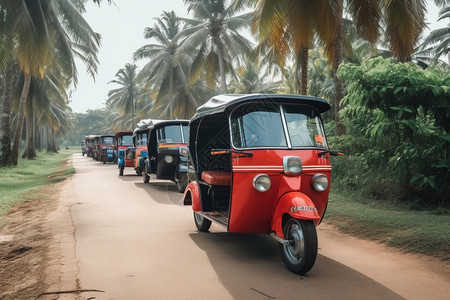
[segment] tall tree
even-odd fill
[[[422,50],[422,53],[432,54],[432,58],[433,62],[437,62],[441,56],[447,55],[448,63],[450,65],[450,6],[440,9],[438,21],[447,18],[449,19],[449,22],[446,27],[440,28],[432,31],[425,39],[421,46]]]
[[[198,77],[189,76],[191,66],[195,63],[191,54],[189,51],[180,51],[182,39],[177,37],[181,33],[182,21],[173,11],[169,12],[164,12],[160,18],[156,18],[156,24],[152,27],[145,28],[144,34],[146,39],[155,39],[156,43],[148,44],[143,46],[134,52],[134,59],[146,59],[148,62],[139,73],[138,80],[143,83],[145,92],[142,96],[149,93],[154,101],[145,109],[151,112],[156,112],[161,118],[189,118],[201,103],[199,99],[211,94],[209,90]]]
[[[120,87],[109,91],[108,96],[107,105],[117,108],[120,114],[126,116],[122,121],[123,127],[128,128],[128,130],[133,130],[137,122],[136,117],[136,103],[140,92],[138,86],[136,78],[137,74],[137,65],[127,63],[124,68],[120,69],[116,74],[117,79],[109,82],[120,86]]]
[[[25,105],[32,77],[43,78],[47,66],[57,65],[75,85],[77,81],[77,74],[74,56],[80,57],[87,65],[88,72],[95,74],[98,61],[96,55],[100,41],[99,35],[93,32],[78,10],[70,0],[38,0],[36,1],[1,1],[0,6],[8,21],[10,33],[3,34],[0,30],[4,43],[12,46],[8,48],[2,47],[10,65],[16,58],[20,69],[24,74],[25,78],[19,105],[16,130],[14,136],[14,143],[11,158],[12,164],[17,164],[22,133]],[[3,101],[10,101],[10,98]]]
[[[193,13],[193,19],[184,19],[188,26],[179,34],[186,37],[179,50],[183,53],[195,51],[196,54],[192,68],[195,75],[200,76],[205,70],[208,84],[212,87],[216,82],[217,74],[219,74],[220,88],[223,93],[228,93],[227,74],[233,72],[232,62],[238,59],[241,54],[249,53],[251,49],[251,42],[238,31],[250,25],[251,13],[245,13],[241,15],[237,15],[242,7],[231,4],[227,4],[228,1],[222,0],[184,0],[188,7],[188,11]]]

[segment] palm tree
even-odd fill
[[[82,16],[70,0],[38,0],[36,1],[2,1],[0,6],[8,21],[10,33],[1,32],[4,43],[11,46],[2,48],[6,54],[8,64],[12,64],[17,61],[20,69],[24,74],[24,82],[19,105],[15,135],[11,158],[12,163],[17,165],[25,111],[25,106],[32,78],[43,78],[47,67],[58,66],[66,76],[67,80],[75,84],[77,83],[77,74],[74,57],[78,55],[87,65],[87,70],[93,75],[96,71],[97,60],[96,55],[100,41],[99,35],[94,33]],[[12,101],[10,97],[4,102]]]
[[[435,64],[441,56],[447,55],[448,61],[449,66],[450,64],[450,23],[446,27],[437,29],[432,31],[425,39],[421,47],[421,53],[433,55],[432,60]],[[439,17],[438,21],[447,18],[450,20],[450,6],[442,8],[439,13]]]
[[[63,116],[68,117],[67,112],[70,109],[68,105],[69,99],[67,92],[68,87],[68,83],[66,79],[59,69],[49,68],[43,79],[33,78],[30,87],[29,96],[26,105],[26,147],[21,158],[33,159],[36,155],[36,133],[43,124],[52,124],[51,128],[55,130],[66,124],[70,123],[70,121],[61,119]],[[50,112],[58,110],[65,113],[54,114]]]
[[[242,6],[238,6],[231,4],[227,6],[224,0],[184,0],[188,7],[188,11],[193,13],[194,19],[184,19],[187,25],[180,34],[180,38],[185,37],[179,51],[180,53],[195,52],[196,55],[193,61],[192,72],[194,76],[198,77],[205,71],[208,84],[211,88],[215,83],[217,78],[216,74],[219,74],[220,86],[223,93],[228,93],[227,79],[226,77],[227,73],[233,73],[233,69],[232,62],[237,60],[241,54],[249,53],[251,49],[251,42],[239,33],[240,30],[250,25],[250,13],[246,13],[241,15],[236,15],[240,10]]]
[[[314,30],[319,28],[319,22],[332,20],[332,16],[325,16],[320,19],[316,19],[315,6],[314,1],[302,0],[279,1],[273,0],[267,0],[265,1],[259,1],[256,11],[253,27],[254,32],[259,34],[260,43],[266,43],[275,50],[280,61],[281,68],[283,68],[287,57],[293,52],[293,59],[296,65],[296,70],[294,74],[296,85],[296,93],[307,94],[307,76],[308,50],[312,47],[314,39]],[[325,13],[330,10],[324,10]]]
[[[231,82],[230,87],[232,93],[240,94],[261,93],[273,93],[277,91],[281,86],[281,82],[274,82],[267,77],[271,76],[267,72],[263,72],[261,66],[261,61],[256,59],[252,56],[248,56],[245,60],[245,64],[241,66],[236,70],[237,78]]]
[[[154,101],[145,107],[144,111],[158,113],[160,117],[167,118],[182,117],[189,118],[198,106],[202,103],[199,99],[204,99],[207,95],[211,94],[210,90],[197,78],[193,78],[189,76],[190,67],[194,64],[192,56],[189,52],[184,52],[180,50],[180,44],[181,40],[176,38],[180,34],[182,23],[173,11],[169,12],[164,12],[160,18],[156,18],[156,25],[146,28],[144,32],[146,38],[151,38],[156,39],[157,43],[145,45],[134,52],[134,59],[148,59],[149,61],[143,68],[138,75],[138,80],[143,83],[144,87],[141,97],[150,94]],[[202,95],[206,92],[206,96]]]
[[[131,64],[127,63],[124,68],[120,69],[116,74],[117,80],[113,80],[108,83],[115,83],[121,87],[108,91],[108,99],[106,103],[107,105],[118,109],[119,113],[124,116],[124,119],[120,122],[127,125],[128,129],[132,130],[137,122],[136,117],[136,104],[140,91],[136,81],[137,73],[137,67],[135,64]]]
[[[343,15],[345,9],[352,16],[360,35],[371,43],[375,43],[379,38],[381,20],[385,20],[385,34],[394,55],[400,61],[407,61],[411,59],[412,52],[420,34],[425,27],[424,18],[425,7],[423,0],[406,1],[398,1],[386,0],[381,2],[369,0],[348,0],[344,8],[344,0],[330,0],[328,1],[312,1],[310,14],[314,19],[314,28],[325,48],[325,53],[333,66],[335,86],[335,105],[336,135],[345,133],[345,128],[339,121],[340,102],[344,96],[345,92],[344,81],[337,75],[337,69],[344,57],[344,39],[345,35]],[[288,20],[288,24],[294,21],[289,20],[285,10],[280,10],[268,20],[259,20],[260,30],[271,32],[280,39],[287,36],[283,33],[286,26],[271,27],[272,29],[265,28],[264,24],[277,24],[281,22],[273,18]],[[299,26],[295,27],[289,25],[289,31],[305,32],[307,37],[310,33],[310,29],[304,29]],[[276,6],[280,6],[276,0],[266,0],[259,3],[264,6],[268,3]],[[292,0],[289,9],[302,2],[302,0]],[[384,19],[380,18],[384,12]],[[285,43],[291,39],[284,39]],[[261,19],[266,15],[262,14]],[[289,33],[288,37],[294,34]]]

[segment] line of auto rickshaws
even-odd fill
[[[93,135],[87,136],[83,142],[82,153],[93,158],[95,160],[105,163],[110,162],[117,163],[119,171],[119,175],[123,176],[126,168],[133,168],[135,172],[138,176],[143,176],[144,183],[149,183],[151,173],[158,179],[173,180],[177,185],[179,192],[184,192],[188,181],[187,177],[188,129],[189,120],[166,120],[144,119],[138,123],[137,128],[132,132],[118,132],[113,135]]]
[[[184,193],[183,204],[192,206],[194,213],[194,223],[199,231],[208,232],[213,222],[230,232],[241,233],[268,233],[278,242],[284,263],[289,270],[298,274],[306,274],[313,266],[317,258],[318,242],[316,229],[326,213],[331,175],[330,156],[344,155],[339,151],[329,149],[326,142],[321,115],[331,108],[329,103],[321,98],[297,95],[282,95],[251,94],[247,95],[217,95],[198,108],[191,120],[141,120],[134,132],[118,132],[114,135],[87,136],[83,148],[83,153],[101,162],[117,162],[120,177],[130,167],[148,183],[151,175],[159,179],[169,179],[176,183],[179,191]]]

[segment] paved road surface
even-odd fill
[[[433,261],[425,261],[422,256],[404,255],[379,245],[337,233],[326,222],[319,227],[319,254],[314,268],[305,277],[290,273],[284,266],[276,242],[266,235],[244,235],[227,233],[213,224],[209,233],[196,232],[191,207],[180,206],[181,196],[172,182],[152,180],[149,184],[144,184],[131,168],[125,169],[125,176],[119,177],[116,165],[98,163],[89,158],[74,154],[73,161],[76,172],[72,180],[75,205],[71,208],[72,222],[75,228],[77,268],[80,288],[100,290],[105,292],[83,293],[83,298],[108,299],[404,299],[450,299],[450,273],[447,265]]]

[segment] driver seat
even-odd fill
[[[201,175],[201,179],[210,185],[229,186],[231,185],[232,179],[231,172],[213,171],[203,171]]]

